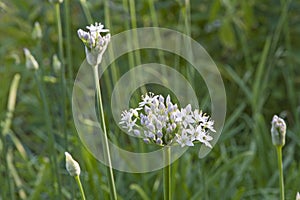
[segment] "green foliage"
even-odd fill
[[[68,47],[68,39],[72,57],[71,61],[66,47],[65,52],[65,74],[56,73],[52,65],[52,56],[59,53],[55,6],[47,1],[34,0],[30,1],[10,0],[12,1],[0,1],[0,86],[0,120],[1,124],[0,157],[0,199],[80,199],[80,194],[75,183],[68,175],[65,169],[64,153],[67,149],[81,165],[81,179],[87,199],[109,199],[109,188],[104,166],[87,151],[79,138],[73,123],[70,97],[75,76],[85,56],[83,46],[77,35],[77,29],[85,27],[91,19],[104,23],[111,31],[112,35],[136,27],[159,26],[183,32],[202,44],[216,63],[221,73],[226,88],[227,102],[227,117],[221,137],[211,153],[202,160],[198,160],[198,148],[191,148],[178,160],[172,166],[172,186],[174,199],[278,199],[279,193],[276,150],[272,145],[270,132],[272,115],[279,114],[287,121],[287,135],[286,144],[282,151],[286,199],[295,199],[296,192],[300,190],[300,101],[300,52],[299,1],[285,0],[260,1],[256,0],[241,1],[231,0],[189,0],[166,1],[150,0],[146,1],[128,0],[100,1],[69,1],[70,17],[66,19],[65,1],[60,7],[63,25],[63,45]],[[119,77],[133,67],[141,63],[158,62],[172,66],[187,78],[195,89],[202,109],[209,111],[210,101],[203,79],[187,67],[190,63],[169,53],[150,50],[142,50],[129,53],[121,57],[106,71],[101,81],[104,105],[110,105],[110,95],[115,84]],[[116,188],[120,199],[163,199],[162,172],[158,171],[142,174],[132,174],[115,171]],[[55,145],[49,146],[50,138],[44,116],[44,103],[32,71],[26,70],[23,47],[29,48],[41,66],[40,76],[49,107],[49,118]],[[112,142],[128,150],[138,152],[152,150],[138,141],[122,133],[109,113],[111,108],[106,107],[108,129],[115,134],[108,137]],[[3,132],[9,111],[7,107],[11,83],[16,73],[21,75],[17,93],[16,104],[8,131]],[[147,85],[133,95],[131,104],[135,104],[144,90],[149,89],[166,92],[165,88],[152,85]],[[41,40],[36,40],[31,37],[35,21],[40,23],[43,36]],[[65,107],[61,98],[62,78],[64,74],[66,79]],[[71,33],[69,39],[65,23],[68,19]],[[56,173],[53,163],[53,155],[57,161]],[[65,115],[65,124],[61,124],[63,111]],[[58,179],[62,188],[58,187]]]

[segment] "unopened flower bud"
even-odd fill
[[[271,129],[272,141],[273,145],[277,146],[281,146],[281,147],[285,145],[286,126],[286,125],[285,121],[276,115],[275,114],[272,120],[272,125]]]
[[[61,70],[61,63],[58,58],[56,54],[54,54],[52,60],[53,68],[56,74],[57,73]]]
[[[67,152],[65,152],[66,160],[66,168],[68,172],[71,176],[79,176],[80,174],[80,167],[77,161],[74,160],[71,155]]]
[[[32,33],[32,38],[37,40],[42,38],[42,30],[40,25],[39,22],[35,22],[34,27]]]
[[[24,52],[25,56],[26,64],[27,69],[32,69],[37,70],[39,67],[39,65],[35,58],[34,58],[30,52],[27,48],[24,48]]]

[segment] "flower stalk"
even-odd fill
[[[276,148],[277,155],[278,161],[279,180],[280,190],[280,200],[284,200],[285,199],[284,190],[284,177],[283,173],[282,154],[282,149],[285,144],[286,130],[286,125],[285,121],[276,115],[275,114],[272,120],[272,125],[271,129],[272,141],[273,144]]]
[[[99,82],[98,67],[96,64],[94,67],[93,65],[94,78],[96,89],[97,109],[100,114],[104,133],[104,150],[106,162],[108,163],[107,172],[109,176],[108,181],[109,179],[109,183],[110,193],[112,197],[111,199],[112,199],[116,200],[117,198],[116,188],[115,185],[113,172],[111,159],[108,141],[108,137],[106,129],[104,114],[103,107],[101,91],[100,83]]]
[[[278,162],[279,178],[280,192],[280,200],[284,200],[285,199],[284,190],[284,180],[283,171],[282,156],[282,148],[281,146],[277,146],[276,148],[277,152]]]
[[[163,170],[163,174],[164,194],[164,200],[170,200],[172,199],[171,192],[172,192],[171,187],[171,149],[168,145],[165,149],[164,154],[164,158],[165,166]]]
[[[213,138],[210,134],[210,132],[215,132],[213,125],[214,123],[208,115],[197,109],[193,111],[190,104],[183,108],[179,109],[177,104],[173,104],[169,95],[165,98],[161,95],[156,95],[150,92],[142,96],[142,100],[137,108],[133,108],[123,111],[121,115],[120,125],[130,134],[143,139],[146,144],[154,144],[164,148],[163,155],[164,168],[163,169],[163,178],[164,200],[171,200],[172,198],[171,179],[172,181],[171,172],[171,147],[174,145],[180,145],[181,147],[190,146],[194,146],[194,143],[201,143],[211,148],[212,148],[210,142]]]
[[[66,125],[65,127],[67,117],[66,106],[66,91],[67,91],[66,87],[65,68],[64,50],[63,45],[63,41],[62,24],[60,8],[60,6],[63,1],[64,0],[58,0],[58,2],[54,4],[55,10],[57,27],[58,35],[58,44],[59,58],[61,63],[61,67],[60,72],[61,72],[60,76],[60,80],[61,94],[62,95],[61,100],[61,108],[62,112],[61,121],[61,128],[64,135],[65,144],[64,145],[65,148],[68,149],[68,135],[66,129]]]
[[[86,200],[83,188],[81,183],[80,178],[79,176],[75,176],[75,179],[79,187],[82,199],[82,200]]]

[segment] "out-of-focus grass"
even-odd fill
[[[76,34],[77,28],[84,28],[92,18],[105,24],[115,34],[131,28],[149,26],[165,27],[183,32],[202,44],[217,64],[224,80],[227,98],[227,117],[224,129],[220,139],[211,153],[200,161],[197,156],[198,148],[192,148],[173,164],[173,199],[277,199],[279,195],[278,176],[276,172],[276,152],[271,142],[270,123],[273,114],[281,114],[288,123],[287,143],[283,150],[286,199],[293,199],[300,188],[300,154],[297,150],[300,146],[300,106],[300,60],[298,56],[300,52],[299,2],[290,0],[272,1],[222,1],[218,0],[162,1],[153,0],[145,1],[130,0],[102,1],[69,1],[72,63],[72,72],[75,76],[85,56],[83,47]],[[1,123],[1,135],[0,194],[2,199],[46,199],[54,198],[53,184],[51,180],[54,175],[49,160],[52,154],[58,155],[59,175],[62,181],[62,194],[65,199],[75,199],[81,197],[64,169],[63,153],[65,149],[64,136],[61,132],[61,93],[60,76],[54,72],[51,61],[52,55],[58,52],[58,40],[54,7],[46,1],[13,1],[0,1],[0,86],[0,121],[4,122],[8,111],[7,106],[11,83],[15,73],[21,74],[16,104],[9,135],[3,135],[3,123]],[[110,94],[118,78],[132,67],[141,63],[158,62],[173,66],[190,81],[198,96],[200,104],[205,111],[209,112],[209,99],[203,78],[187,68],[189,64],[183,59],[162,51],[143,50],[130,53],[121,57],[104,74],[102,82],[104,102],[110,102]],[[89,154],[79,139],[73,124],[70,107],[70,95],[72,88],[71,72],[66,70],[67,92],[66,108],[69,114],[65,125],[68,135],[68,149],[82,165],[82,182],[88,199],[108,199],[107,177],[105,177],[105,167]],[[115,171],[115,175],[118,193],[122,199],[162,199],[162,172],[158,171],[144,174],[132,174]],[[55,137],[55,152],[50,152],[46,145],[49,141],[43,117],[43,104],[32,72],[25,70],[23,47],[29,48],[36,57],[43,72],[42,80],[54,80],[44,82],[48,100],[51,104],[50,111],[53,122],[53,133]],[[134,138],[129,138],[115,126],[107,108],[110,130],[116,133],[109,138],[116,144],[137,152],[143,148],[147,148]],[[43,37],[40,43],[31,37],[34,21],[39,21],[42,27]],[[65,7],[61,5],[61,13],[65,13]],[[138,91],[134,96],[138,97],[142,92]],[[71,60],[66,59],[67,66]]]

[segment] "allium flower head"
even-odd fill
[[[110,41],[110,36],[109,31],[108,29],[104,29],[104,25],[101,24],[96,22],[95,25],[91,24],[92,25],[85,27],[90,31],[84,31],[80,28],[77,32],[80,39],[81,39],[85,46],[86,57],[89,64],[93,66],[97,65],[101,62],[102,56],[106,49],[108,44]],[[103,33],[108,33],[104,36]]]
[[[212,148],[210,142],[213,138],[208,131],[215,132],[213,126],[214,122],[204,113],[198,110],[193,111],[190,104],[183,108],[179,109],[177,105],[172,103],[169,94],[166,99],[161,95],[154,95],[153,93],[149,93],[142,96],[142,100],[139,104],[139,107],[134,109],[132,108],[127,111],[122,111],[120,125],[130,133],[132,133],[138,137],[142,137],[146,143],[153,143],[161,146],[177,144],[182,147],[187,146],[194,146],[194,142],[199,142],[211,148]]]
[[[80,167],[77,161],[74,160],[71,155],[67,152],[65,152],[66,162],[66,168],[68,172],[71,176],[79,176],[80,174]]]
[[[271,133],[272,137],[272,141],[273,145],[278,146],[284,146],[285,144],[286,128],[286,124],[284,120],[276,115],[274,115],[272,121]]]
[[[39,65],[35,58],[33,57],[30,51],[26,48],[24,48],[24,52],[25,56],[26,64],[27,69],[32,69],[37,70],[39,67]]]

